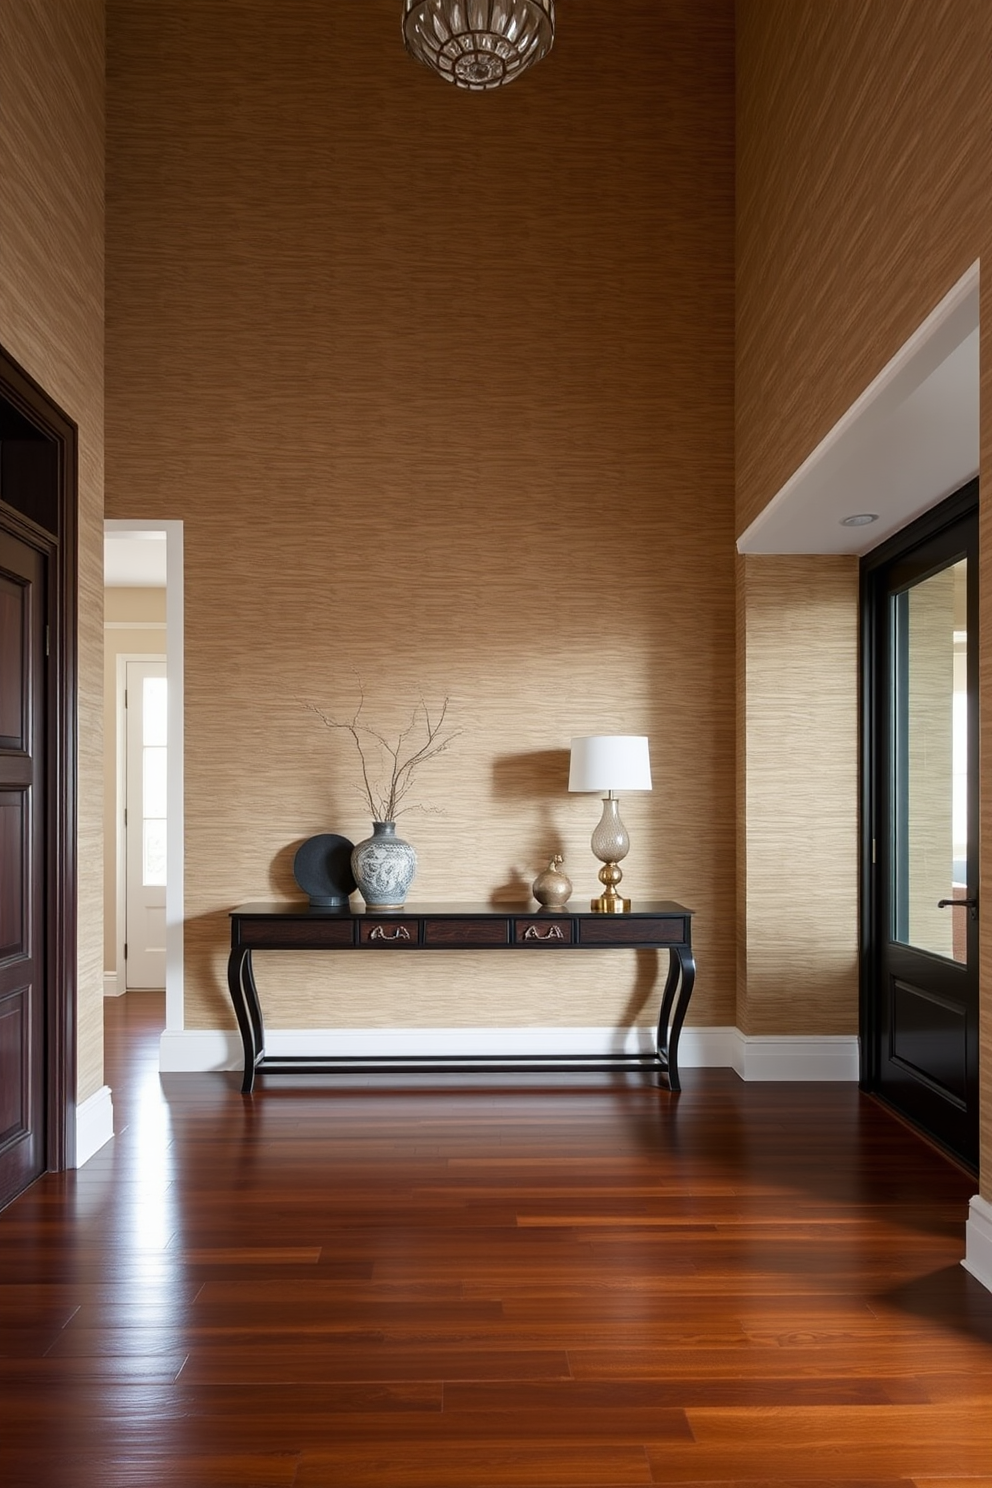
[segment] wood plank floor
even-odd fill
[[[246,1101],[234,1076],[157,1076],[161,999],[152,993],[107,1001],[108,1069],[120,1134],[80,1172],[44,1178],[0,1216],[0,1483],[15,1488],[549,1488],[691,1483],[700,1488],[992,1488],[992,1297],[959,1266],[971,1181],[849,1085],[745,1085],[725,1071],[687,1071],[681,1097],[605,1076],[427,1089],[273,1081]]]

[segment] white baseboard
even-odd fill
[[[105,1085],[76,1107],[76,1138],[74,1167],[81,1167],[114,1136],[112,1094],[109,1087]]]
[[[160,1040],[159,1068],[162,1073],[192,1073],[243,1069],[244,1063],[241,1038],[234,1030],[193,1030],[173,1031],[165,1030]]]
[[[992,1204],[976,1194],[970,1201],[968,1222],[966,1228],[966,1256],[961,1264],[987,1289],[992,1291]]]
[[[266,1053],[282,1056],[366,1057],[496,1055],[568,1055],[648,1052],[652,1046],[653,1028],[630,1029],[555,1027],[549,1028],[513,1027],[509,1028],[460,1028],[269,1030],[266,1036]],[[163,1032],[160,1044],[160,1068],[163,1073],[176,1073],[236,1070],[244,1067],[240,1035],[234,1030],[187,1030]],[[679,1049],[679,1063],[682,1068],[733,1067],[737,1031],[731,1027],[683,1029]]]
[[[762,1036],[748,1037],[737,1031],[732,1067],[744,1081],[844,1081],[857,1082],[859,1078],[859,1040],[857,1036]]]
[[[127,990],[123,984],[119,985],[118,980],[117,973],[105,971],[103,978],[103,985],[104,997],[115,997],[124,993]]]
[[[428,1056],[451,1057],[492,1054],[541,1056],[649,1052],[654,1031],[649,1027],[621,1030],[606,1028],[515,1028],[461,1028],[269,1030],[266,1036],[266,1053],[281,1056],[369,1057]],[[678,1049],[681,1068],[732,1068],[744,1081],[857,1081],[859,1077],[859,1042],[857,1036],[763,1036],[748,1038],[732,1027],[684,1028]],[[163,1033],[160,1046],[160,1070],[165,1073],[236,1070],[244,1067],[240,1035],[235,1030],[188,1030]]]
[[[686,1027],[681,1032],[678,1053],[679,1068],[725,1068],[732,1067],[737,1030],[730,1026],[700,1028]]]

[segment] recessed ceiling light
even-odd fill
[[[847,516],[841,520],[840,525],[851,527],[857,527],[871,524],[878,520],[878,514],[872,513],[858,513]]]

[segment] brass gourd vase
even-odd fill
[[[533,896],[542,907],[551,909],[564,907],[574,888],[569,878],[559,870],[564,858],[559,854],[554,854],[549,860],[548,867],[535,878],[532,887]]]

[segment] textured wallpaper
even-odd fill
[[[0,118],[0,342],[79,426],[79,583],[78,1098],[84,1100],[101,1086],[103,1073],[102,924],[103,433],[104,6],[97,0],[23,0],[0,6]]]
[[[992,96],[992,9],[981,0],[830,0],[740,0],[737,9],[737,532],[745,528],[970,265],[992,257],[992,143],[988,126]],[[983,1195],[992,1198],[992,940],[982,931]],[[984,605],[982,679],[983,777],[992,779],[992,631]],[[984,489],[992,476],[992,358],[982,357],[981,474]],[[771,796],[755,805],[748,830],[767,833],[775,808]],[[992,531],[983,489],[981,556],[983,575],[992,554]],[[983,340],[992,324],[987,272],[980,297]],[[983,795],[983,857],[987,863],[992,829],[987,790]]]
[[[599,801],[567,795],[567,747],[572,734],[618,731],[650,736],[656,789],[623,803],[634,846],[624,868],[633,898],[675,897],[695,909],[700,970],[692,1021],[721,1025],[735,1022],[734,910],[733,201],[733,5],[630,0],[617,20],[623,44],[604,56],[597,6],[564,7],[554,54],[503,94],[461,95],[404,54],[394,0],[355,4],[113,0],[108,9],[107,515],[182,519],[186,529],[186,1017],[193,1028],[232,1025],[224,975],[230,906],[295,894],[290,865],[296,844],[322,829],[361,838],[370,829],[348,740],[325,732],[301,701],[347,717],[364,686],[371,720],[395,731],[418,698],[449,698],[458,740],[418,783],[417,798],[433,810],[400,819],[421,860],[413,898],[475,900],[521,896],[552,851],[562,851],[579,901],[597,887],[589,841]],[[264,996],[274,1025],[612,1025],[652,1017],[658,970],[621,954],[501,964],[481,956],[384,961],[259,957]]]
[[[107,513],[117,517],[182,518],[187,540],[187,1016],[194,1027],[231,1023],[223,981],[228,907],[247,898],[291,895],[293,848],[315,830],[367,831],[347,741],[322,731],[301,700],[347,714],[363,684],[377,723],[395,729],[418,696],[449,696],[459,739],[420,783],[419,799],[439,810],[402,819],[421,857],[417,898],[505,898],[521,893],[551,851],[562,850],[579,899],[593,892],[595,800],[567,796],[565,750],[573,732],[642,731],[651,735],[656,790],[624,804],[634,846],[625,868],[633,896],[673,895],[696,908],[700,973],[692,1021],[780,1032],[850,1028],[850,965],[810,962],[801,1020],[768,951],[779,841],[773,831],[777,790],[802,776],[774,676],[815,654],[838,709],[817,736],[835,800],[828,900],[813,932],[849,922],[856,805],[848,718],[854,678],[851,571],[800,562],[739,565],[736,684],[733,541],[989,241],[992,14],[982,0],[738,0],[737,13],[736,320],[734,310],[734,6],[630,0],[615,18],[616,50],[603,49],[598,6],[563,6],[553,56],[503,95],[463,97],[435,80],[402,52],[394,2],[112,0],[108,7]],[[0,10],[1,340],[80,425],[80,1097],[100,1085],[101,488],[103,479],[102,4],[30,0]],[[480,958],[350,967],[347,987],[322,962],[267,966],[265,990],[276,1023],[611,1023],[646,1017],[653,971],[620,954],[497,974]],[[992,462],[992,373],[985,358],[981,465]],[[804,582],[820,600],[789,631],[780,622]],[[992,1089],[992,1018],[984,1018],[985,1089]],[[992,693],[989,644],[984,645],[983,714]],[[986,1101],[984,1148],[992,1151],[992,1099]],[[983,502],[983,566],[992,540]]]
[[[992,12],[982,0],[829,0],[740,0],[737,9],[737,532],[743,531],[981,252],[988,235],[990,150],[987,129]]]
[[[858,1031],[858,563],[849,557],[753,555],[740,559],[741,640],[739,748],[746,763],[740,798],[741,839],[738,863],[738,912],[741,949],[738,1024],[747,1035],[852,1034]]]

